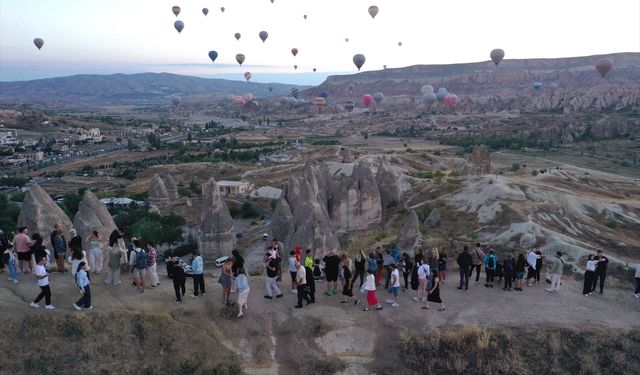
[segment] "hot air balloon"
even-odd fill
[[[349,38],[345,38],[345,42],[349,43],[347,42],[349,42]]]
[[[209,12],[208,8],[203,8],[202,11],[205,16],[207,16],[208,12]]]
[[[303,15],[303,17],[306,21],[307,18],[307,15],[305,15],[307,14]]]
[[[377,105],[378,105],[383,101],[384,97],[383,93],[381,92],[376,92],[375,94],[374,92],[373,98]]]
[[[533,88],[537,90],[540,90],[543,86],[544,85],[540,82],[534,82],[533,84]]]
[[[554,82],[550,84],[550,88],[554,91],[558,89],[559,87],[559,85],[555,82]]]
[[[385,69],[387,69],[387,65],[385,65],[387,64],[383,65],[383,69],[387,70]]]
[[[437,102],[437,97],[435,93],[431,92],[424,93],[422,100],[425,105],[426,109],[430,108],[433,104]]]
[[[184,24],[183,22],[178,20],[179,21],[175,21],[174,24],[175,29],[180,33],[184,28]]]
[[[273,91],[273,87],[269,86],[268,89],[269,92],[272,92]]]
[[[221,7],[220,9],[223,14],[225,10],[225,7]]]
[[[294,70],[297,70],[298,66],[299,65],[294,65]]]
[[[269,1],[273,4],[275,0],[271,0]]]
[[[327,98],[330,96],[329,92],[325,91],[321,91],[323,92],[320,92],[319,97],[326,99]]]
[[[292,55],[295,57],[298,53],[298,49],[296,48],[292,48],[291,51]]]
[[[235,33],[234,35],[237,41],[238,40],[241,38],[241,34],[239,33]]]
[[[246,103],[245,102],[242,96],[235,96],[234,99],[234,103],[240,106],[242,106]]]
[[[245,60],[245,55],[243,54],[237,54],[236,57],[236,61],[240,64],[238,65],[242,65]]]
[[[369,107],[373,100],[373,98],[372,96],[367,94],[362,97],[362,103],[365,107]]]
[[[176,97],[172,99],[172,102],[175,108],[179,108],[181,104],[181,99]]]
[[[373,5],[368,8],[368,12],[372,18],[373,19],[375,18],[379,11],[379,8],[377,6]]]
[[[246,103],[252,100],[253,98],[253,94],[249,93],[247,93],[243,95],[242,98],[244,101]]]
[[[402,42],[400,42],[402,41],[398,42],[398,46],[401,47],[402,46]]]
[[[432,85],[425,85],[421,87],[421,93],[425,94],[429,93],[433,93],[434,89]]]
[[[360,70],[360,69],[364,64],[366,60],[366,57],[362,54],[357,54],[353,56],[353,62],[358,69],[359,72]]]
[[[180,13],[181,12],[181,8],[178,6],[173,6],[172,9],[173,14],[177,17]]]
[[[291,97],[295,98],[293,99],[297,99],[297,98],[299,94],[299,89],[294,87],[294,88],[291,89],[290,94],[291,92]]]
[[[455,94],[449,94],[445,97],[444,102],[445,104],[452,107],[456,105],[458,103],[459,99]]]
[[[264,43],[268,37],[268,33],[266,31],[262,31],[259,33],[259,37],[263,42]]]
[[[321,97],[316,97],[318,98],[315,98],[313,103],[317,108],[320,111],[325,104],[326,104],[326,100],[325,99]]]
[[[347,101],[343,106],[343,107],[346,111],[350,113],[355,107],[355,103],[352,101]]]
[[[446,97],[449,93],[448,92],[445,88],[440,88],[437,93],[436,96],[438,102],[444,102],[444,101]]]
[[[249,81],[251,79],[252,75],[252,73],[250,72],[245,72],[244,75],[244,79],[245,77],[246,81]]]
[[[504,50],[500,49],[495,49],[490,52],[490,57],[496,66],[501,62],[505,55],[505,54]]]
[[[610,58],[602,58],[597,61],[595,65],[596,70],[598,71],[602,78],[604,78],[613,67],[613,60]]]
[[[312,69],[314,73],[318,70],[315,68]]]
[[[43,39],[39,38],[35,38],[33,41],[34,45],[40,50],[43,47],[44,43]]]
[[[209,51],[208,55],[209,57],[212,61],[212,63],[213,61],[214,63],[218,56],[218,54],[217,52],[212,50],[213,51]]]

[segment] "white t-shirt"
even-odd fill
[[[391,279],[396,281],[392,284],[392,287],[400,287],[400,284],[399,273],[398,269],[394,269],[391,274]]]
[[[296,267],[296,260],[295,256],[290,256],[288,259],[289,269],[290,267],[290,272],[296,272],[298,271]]]
[[[37,277],[43,276],[47,275],[47,271],[43,265],[37,264],[35,268],[35,272]],[[48,276],[43,278],[38,278],[37,282],[38,286],[45,286],[49,285],[49,280]]]
[[[418,278],[421,279],[426,279],[428,276],[430,272],[430,266],[427,264],[422,264],[418,269]]]
[[[586,270],[589,271],[595,271],[596,267],[597,261],[593,260],[589,261],[587,261],[586,266]]]

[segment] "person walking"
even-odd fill
[[[485,254],[481,248],[481,244],[476,242],[476,249],[471,253],[473,261],[473,264],[469,272],[469,278],[471,278],[475,269],[476,271],[475,285],[479,284],[480,273],[484,258]]]
[[[34,233],[31,238],[33,243],[30,248],[31,257],[35,259],[46,258],[45,267],[49,272],[49,262],[47,250],[43,244],[43,240],[42,236],[38,233]]]
[[[337,294],[337,283],[339,272],[340,263],[341,261],[334,249],[333,249],[322,259],[325,264],[325,272],[327,283],[327,290],[325,293],[326,296],[332,296]]]
[[[350,303],[350,300],[353,296],[352,287],[353,289],[353,279],[351,271],[349,266],[350,260],[346,254],[342,254],[342,272],[344,280],[342,295],[343,295],[343,300],[340,304],[346,304]]]
[[[45,309],[56,309],[51,303],[51,293],[49,279],[50,273],[47,272],[45,268],[46,260],[45,258],[39,258],[36,265],[35,269],[35,273],[37,278],[37,284],[40,289],[40,293],[32,303],[31,301],[30,307],[35,308],[40,308],[39,301],[44,298],[46,304]]]
[[[148,278],[150,287],[155,288],[160,284],[159,279],[157,272],[157,253],[154,242],[149,242],[146,247],[147,257],[147,264],[146,271]]]
[[[51,231],[50,239],[52,246],[57,265],[58,272],[67,272],[65,265],[65,260],[67,249],[67,243],[64,236],[63,231],[62,224],[56,223],[52,232]]]
[[[204,269],[204,262],[202,256],[198,254],[197,250],[193,249],[191,253],[192,255],[192,261],[191,265],[192,269],[193,287],[193,293],[190,298],[198,298],[200,293],[204,296],[205,294]]]
[[[398,298],[398,293],[400,286],[400,278],[398,269],[396,263],[391,263],[390,267],[391,269],[391,274],[390,287],[388,293],[392,297],[384,302],[391,304],[393,308],[394,307],[399,307]]]
[[[296,276],[298,271],[296,263],[297,263],[296,255],[295,251],[291,250],[289,254],[288,262],[288,266],[291,279],[291,293],[295,294],[295,293],[299,292],[297,291]]]
[[[244,268],[240,268],[237,270],[236,283],[236,289],[238,293],[237,304],[239,309],[238,318],[242,317],[244,315],[243,308],[245,311],[248,307],[247,303],[250,290],[250,286],[247,278],[245,272]]]
[[[561,276],[563,269],[564,265],[564,261],[562,258],[562,253],[558,250],[555,257],[551,261],[550,272],[551,276],[551,287],[545,290],[551,293],[559,292],[561,283]]]
[[[81,261],[82,262],[88,263],[86,252],[81,249],[81,247],[75,246],[71,250],[71,254],[67,261],[71,264],[71,272],[74,279],[79,265]]]
[[[13,238],[14,251],[16,252],[18,261],[19,268],[21,273],[32,273],[36,271],[32,266],[32,255],[29,247],[33,245],[33,241],[29,238],[28,233],[27,227],[18,227],[18,234]]]
[[[265,265],[267,274],[265,282],[266,292],[267,293],[263,298],[269,299],[273,299],[273,292],[276,291],[276,298],[281,298],[283,294],[277,284],[278,269],[277,271],[278,264],[276,257],[268,257]]]
[[[186,292],[186,275],[184,269],[181,265],[179,261],[177,256],[173,255],[170,260],[167,264],[167,268],[168,276],[173,281],[173,285],[176,299],[174,304],[181,304],[184,296]]]
[[[413,264],[410,257],[408,253],[404,252],[401,254],[400,261],[404,282],[404,291],[408,290],[409,288],[409,277],[411,274],[413,266]]]
[[[524,279],[526,267],[526,261],[524,253],[519,253],[517,259],[515,263],[515,270],[516,286],[513,290],[519,291],[523,291]]]
[[[364,253],[361,249],[357,255],[356,255],[354,263],[355,270],[352,276],[352,283],[355,283],[359,278],[360,282],[360,287],[363,285],[365,277],[366,259]]]
[[[599,281],[600,294],[603,294],[603,292],[606,276],[607,269],[609,262],[608,257],[604,256],[601,250],[598,250],[595,258],[594,258],[597,262],[594,279],[592,286],[592,291],[595,291],[597,287]]]
[[[494,250],[490,249],[489,253],[483,257],[483,262],[485,267],[486,275],[486,280],[485,287],[493,288],[495,274],[497,263],[497,257],[495,254]]]
[[[460,283],[457,289],[462,290],[468,290],[469,278],[472,270],[473,262],[473,257],[469,252],[469,248],[465,245],[462,252],[458,256],[457,261],[456,261],[459,267]]]
[[[297,272],[296,277],[296,281],[295,279],[297,290],[297,304],[294,308],[301,308],[304,307],[302,303],[304,299],[309,305],[311,302],[311,298],[307,295],[306,282],[306,271],[300,261],[296,261]],[[295,257],[295,251],[294,254]]]
[[[428,287],[428,280],[430,276],[431,272],[430,267],[425,259],[422,259],[419,266],[417,271],[419,284],[416,295],[413,299],[417,302],[423,302],[425,298],[424,295]]]
[[[221,274],[218,281],[222,287],[221,298],[221,302],[225,305],[229,306],[230,302],[230,294],[233,281],[232,266],[232,260],[227,260],[223,265],[221,270]]]
[[[429,310],[428,302],[437,303],[441,304],[439,311],[445,311],[445,305],[440,295],[440,286],[441,282],[437,274],[434,273],[433,281],[432,283],[432,287],[428,294],[427,299],[427,303],[421,308]]]
[[[512,254],[508,254],[506,259],[503,262],[503,267],[502,265],[504,280],[504,286],[503,290],[507,291],[511,291],[513,278],[514,278],[514,261],[511,255]]]
[[[117,241],[109,250],[107,267],[108,267],[108,273],[104,283],[108,284],[119,285],[121,284],[121,266],[128,263],[126,251],[126,246],[123,238],[121,236]]]
[[[593,280],[595,277],[596,266],[598,262],[591,253],[587,260],[585,270],[583,290],[583,296],[590,296],[592,291]]]
[[[376,306],[376,310],[381,310],[383,309],[382,305],[378,301],[376,295],[376,284],[375,277],[372,270],[368,268],[366,280],[361,289],[361,292],[367,292],[367,302],[368,306],[363,308],[362,311],[368,311],[374,306]]]
[[[76,284],[80,290],[82,297],[76,302],[73,305],[74,308],[79,311],[83,309],[92,309],[91,297],[90,282],[88,275],[87,264],[84,262],[80,262],[77,269],[75,274]]]
[[[101,240],[100,236],[98,232],[94,230],[91,234],[87,240],[88,244],[89,251],[88,252],[89,268],[95,276],[100,273],[103,267],[103,253]]]
[[[147,266],[148,258],[146,252],[140,247],[140,243],[137,239],[133,241],[133,249],[129,257],[130,262],[129,263],[132,268],[132,274],[134,283],[137,288],[138,293],[143,293],[145,286],[145,271]]]

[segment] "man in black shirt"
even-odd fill
[[[263,296],[268,299],[273,299],[273,291],[277,292],[276,298],[282,297],[282,293],[278,286],[276,281],[278,274],[278,262],[276,257],[271,256],[271,254],[267,252],[267,259],[265,264],[267,273],[266,281],[265,283],[267,295]]]
[[[471,268],[473,264],[473,259],[469,251],[468,246],[465,245],[462,253],[460,253],[457,259],[457,263],[459,267],[460,281],[460,286],[456,289],[463,290],[468,290],[468,286],[470,273]]]
[[[597,250],[597,255],[594,259],[598,262],[596,265],[595,275],[592,286],[592,291],[595,291],[599,280],[600,294],[604,293],[603,292],[607,269],[609,261],[607,257],[604,256],[601,250]]]
[[[331,250],[323,259],[325,263],[325,271],[327,282],[327,292],[325,292],[325,296],[331,296],[337,294],[337,283],[339,272],[340,263],[341,261],[337,254],[335,250]]]

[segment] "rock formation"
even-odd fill
[[[340,153],[342,157],[342,163],[353,163],[354,161],[354,157],[353,153],[351,149],[347,147],[343,148],[342,148]]]
[[[275,208],[274,212],[272,216],[272,234],[273,238],[284,242],[289,234],[293,232],[293,216],[290,205],[285,198],[281,197],[278,201]]]
[[[225,255],[229,255],[236,245],[235,229],[234,224],[226,204],[222,198],[217,183],[211,177],[203,187],[203,202],[201,218],[201,222],[199,230],[199,248],[202,256],[209,264],[218,257]]]
[[[360,160],[354,167],[351,176],[344,177],[340,181],[333,185],[328,204],[330,215],[334,228],[348,232],[355,230],[364,230],[379,224],[382,218],[382,209],[380,193],[375,179],[368,165],[365,160]]]
[[[435,209],[431,211],[429,215],[425,220],[424,224],[428,226],[430,228],[436,228],[441,226],[441,216],[438,208],[435,208]]]
[[[43,237],[45,246],[51,249],[50,238],[50,234],[53,230],[55,224],[58,223],[62,225],[66,239],[70,240],[69,231],[74,225],[69,218],[64,212],[53,200],[42,187],[35,183],[25,195],[23,203],[18,219],[17,226],[19,227],[26,226],[29,230],[29,234],[39,233]]]
[[[520,238],[519,242],[520,248],[526,250],[530,249],[537,243],[537,239],[535,235],[530,233],[524,233]]]
[[[409,210],[405,217],[403,226],[398,235],[396,241],[396,246],[400,252],[406,252],[413,255],[414,250],[422,245],[424,241],[423,237],[420,231],[420,223],[417,215],[414,210]]]
[[[90,190],[86,190],[82,201],[80,202],[79,209],[74,218],[73,225],[79,235],[84,239],[88,238],[92,231],[96,230],[104,241],[108,240],[109,236],[116,226],[112,217],[107,208]]]
[[[399,185],[400,177],[398,173],[393,169],[385,155],[380,160],[376,176],[376,180],[380,194],[381,203],[383,210],[387,208],[395,202],[397,204],[400,200],[402,192]]]
[[[485,145],[479,145],[474,147],[470,160],[473,166],[473,170],[474,174],[478,175],[482,175],[491,173],[491,159],[489,151]]]
[[[165,185],[170,201],[174,202],[179,198],[177,186],[174,179],[173,178],[170,174],[167,174],[162,177],[162,179]]]
[[[165,184],[158,174],[156,174],[151,178],[150,186],[148,192],[148,196],[149,204],[158,208],[162,212],[169,208],[171,204],[170,197]]]

